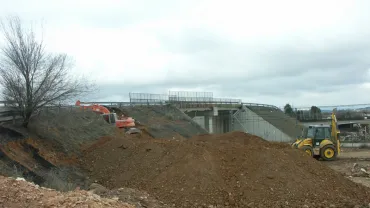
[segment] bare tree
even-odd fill
[[[86,80],[75,77],[70,73],[71,66],[69,57],[65,54],[57,54],[47,53],[42,39],[38,41],[35,36],[35,32],[31,29],[25,29],[18,17],[9,17],[5,24],[2,20],[1,24],[5,42],[2,52],[0,62],[0,83],[3,87],[2,91],[3,99],[12,103],[19,111],[23,117],[23,126],[27,128],[31,115],[39,109],[49,104],[54,105],[62,102],[74,97],[90,91],[93,85],[88,83]]]

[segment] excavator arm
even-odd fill
[[[104,114],[108,114],[110,113],[109,109],[106,108],[106,107],[99,105],[95,104],[88,106],[81,106],[81,102],[78,100],[75,105],[78,106],[80,106],[80,108],[85,109],[90,109],[95,112],[98,113]]]
[[[334,140],[334,141],[336,145],[337,153],[339,156],[340,152],[340,146],[339,135],[340,131],[339,131],[337,122],[336,113],[337,109],[335,107],[332,112],[331,119],[331,135]]]

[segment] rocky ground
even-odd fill
[[[62,208],[81,207],[104,208],[102,207],[123,208],[134,208],[135,206],[119,201],[118,197],[109,199],[110,198],[103,198],[97,195],[87,191],[79,190],[63,193],[53,190],[44,188],[34,184],[27,182],[22,179],[18,180],[11,178],[7,178],[0,175],[0,207],[12,208],[20,207],[18,208],[29,207],[60,207]]]
[[[89,190],[93,193],[97,194],[100,196],[110,198],[118,198],[120,201],[127,202],[135,206],[135,208],[164,208],[171,207],[159,201],[149,195],[148,193],[134,189],[130,188],[124,188],[126,187],[110,190],[100,184],[94,183],[90,185]]]

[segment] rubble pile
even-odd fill
[[[110,190],[105,187],[101,185],[96,183],[92,183],[89,188],[89,192],[96,194],[105,198],[114,198],[126,202],[135,206],[135,208],[165,208],[169,207],[169,206],[157,200],[149,195],[148,193],[134,189],[124,187],[112,190]]]
[[[354,163],[352,168],[351,171],[351,176],[356,177],[370,177],[370,165],[365,165],[367,166],[361,165],[357,164],[359,163]]]
[[[135,206],[125,203],[118,201],[118,198],[109,199],[107,198],[102,198],[95,194],[85,191],[79,190],[63,193],[51,189],[47,189],[31,183],[25,181],[21,178],[14,179],[0,176],[0,207],[36,207],[40,208],[45,207],[62,207],[66,208],[73,207],[86,207],[101,208],[105,207],[118,208],[134,208]]]

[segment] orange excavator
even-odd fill
[[[80,104],[82,103],[78,100],[75,105],[80,107],[82,109],[90,109],[94,112],[101,114],[104,119],[109,123],[111,124],[115,124],[117,128],[123,128],[127,130],[129,130],[134,127],[135,127],[135,120],[131,117],[126,117],[123,115],[122,114],[121,118],[118,118],[116,113],[111,113],[108,108],[105,107],[97,104],[93,104],[88,106],[84,106]]]

